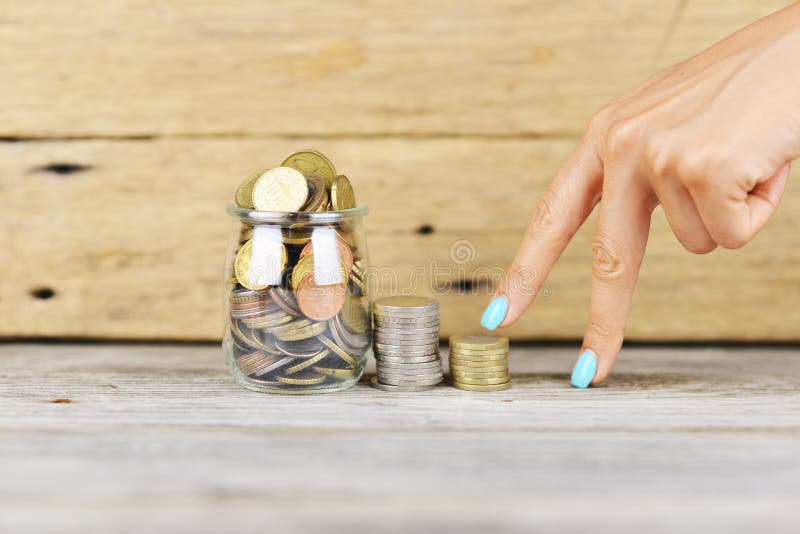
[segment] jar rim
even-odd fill
[[[327,223],[360,218],[368,213],[368,207],[364,204],[360,204],[355,207],[345,210],[333,211],[311,212],[283,212],[261,211],[241,207],[234,205],[229,205],[226,210],[230,215],[234,216],[245,222],[253,224],[270,223],[284,224],[289,223]]]

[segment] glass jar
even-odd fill
[[[364,370],[372,337],[370,298],[365,275],[369,261],[362,220],[368,209],[362,205],[355,208],[339,211],[288,213],[266,212],[230,206],[227,211],[236,218],[226,261],[225,288],[225,330],[222,343],[230,371],[243,387],[264,392],[296,394],[330,392],[346,389],[358,382]]]

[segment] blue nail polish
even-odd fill
[[[505,297],[498,297],[492,300],[485,310],[481,320],[481,325],[488,330],[494,330],[503,322],[508,310],[508,299]]]
[[[577,388],[587,388],[595,376],[597,369],[597,359],[595,353],[587,348],[581,355],[574,366],[571,377],[571,385]]]

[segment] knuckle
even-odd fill
[[[661,134],[649,135],[645,143],[644,152],[644,156],[649,163],[655,177],[662,178],[671,174],[674,166],[674,156],[673,143],[667,140],[665,135]]]
[[[590,120],[588,130],[596,132],[606,131],[611,123],[613,122],[613,118],[615,114],[615,107],[609,103],[598,109],[592,116]]]
[[[602,281],[612,281],[620,279],[626,274],[626,270],[622,255],[622,249],[619,245],[610,235],[605,232],[600,232],[595,237],[592,244],[592,271],[595,278]]]
[[[622,119],[612,123],[608,130],[606,138],[606,151],[609,156],[613,158],[618,158],[627,156],[633,151],[642,136],[643,130],[642,123],[636,119]]]
[[[527,229],[527,238],[538,240],[543,239],[551,240],[555,239],[572,238],[571,232],[567,221],[567,214],[552,189],[548,189],[540,199],[535,209],[529,225]]]

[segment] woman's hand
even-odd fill
[[[785,188],[791,161],[800,155],[800,4],[796,4],[737,32],[704,52],[653,77],[597,112],[578,146],[539,201],[520,248],[508,271],[508,277],[483,315],[482,325],[490,330],[514,323],[532,302],[558,257],[599,201],[600,205],[596,234],[592,245],[593,275],[590,316],[581,354],[572,376],[573,386],[582,387],[605,380],[622,345],[627,316],[645,249],[653,210],[660,203],[673,232],[684,247],[695,253],[708,253],[717,247],[738,248],[749,242],[773,216]]]

